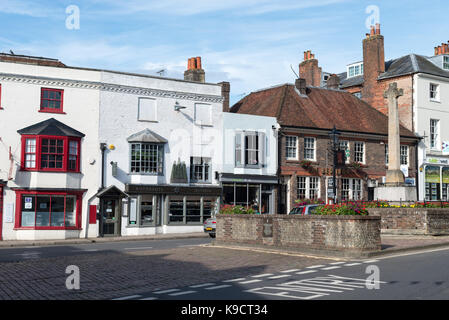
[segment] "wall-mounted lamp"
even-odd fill
[[[184,109],[187,107],[183,106],[182,106],[176,101],[174,106],[174,110],[177,111],[181,111],[179,110]]]

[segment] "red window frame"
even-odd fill
[[[55,172],[72,172],[79,173],[80,171],[81,139],[76,137],[58,136],[34,135],[22,135],[21,171],[32,171]],[[44,139],[55,140],[63,140],[63,153],[42,152],[42,144]],[[36,160],[34,168],[26,168],[26,155],[32,153],[27,153],[26,146],[26,139],[36,139],[36,144],[35,156]],[[43,163],[42,155],[47,155],[61,155],[63,156],[61,168],[46,168],[42,167]],[[73,168],[72,163],[69,167],[70,153],[69,146],[70,142],[77,142],[77,153],[76,158],[74,164],[75,166]]]
[[[41,89],[41,95],[40,108],[39,112],[58,113],[65,113],[63,110],[64,93],[63,89],[42,88]],[[43,107],[44,101],[52,102],[54,101],[58,101],[60,102],[60,106],[59,108],[55,108]],[[56,92],[61,94],[60,99],[46,98],[44,98],[44,92]]]
[[[82,202],[82,197],[85,191],[62,192],[64,191],[35,191],[25,190],[16,190],[16,201],[15,224],[14,230],[81,230]],[[37,212],[37,204],[36,197],[39,196],[57,196],[59,197],[64,196],[64,226],[51,226],[51,220],[49,220],[50,226],[36,226]],[[35,226],[30,226],[22,227],[22,197],[24,196],[35,197]],[[65,226],[66,208],[66,196],[74,196],[76,200],[75,207],[75,226]],[[49,219],[51,219],[51,208],[49,208]]]

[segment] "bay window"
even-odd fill
[[[164,144],[148,143],[131,143],[130,164],[130,169],[131,173],[162,175],[163,173],[164,149]]]
[[[80,153],[80,138],[59,136],[27,135],[22,135],[22,163],[21,168],[25,171],[45,171],[80,172],[80,161],[79,157]]]

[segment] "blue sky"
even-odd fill
[[[0,51],[56,58],[68,65],[144,73],[154,75],[161,69],[167,69],[166,76],[182,79],[189,57],[202,56],[207,82],[231,81],[231,103],[236,102],[246,94],[258,89],[288,82],[293,83],[295,78],[290,66],[298,73],[298,65],[302,60],[304,51],[310,49],[316,55],[323,70],[336,73],[344,71],[348,63],[362,60],[362,40],[367,32],[366,23],[370,16],[366,11],[369,6],[377,6],[385,42],[386,59],[396,58],[411,53],[432,55],[434,47],[449,40],[449,25],[447,0],[416,1],[412,0],[377,1],[341,0],[228,0],[224,1],[206,0],[89,0],[0,0]],[[66,7],[76,5],[80,10],[80,30],[70,30],[66,28]]]

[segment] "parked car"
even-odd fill
[[[204,221],[204,232],[209,233],[209,235],[211,238],[215,238],[216,234],[216,218],[209,218]]]
[[[289,215],[296,215],[294,214],[301,215],[306,215],[313,214],[314,210],[318,207],[322,206],[323,205],[316,204],[313,204],[309,205],[299,206],[294,208],[290,211]]]

